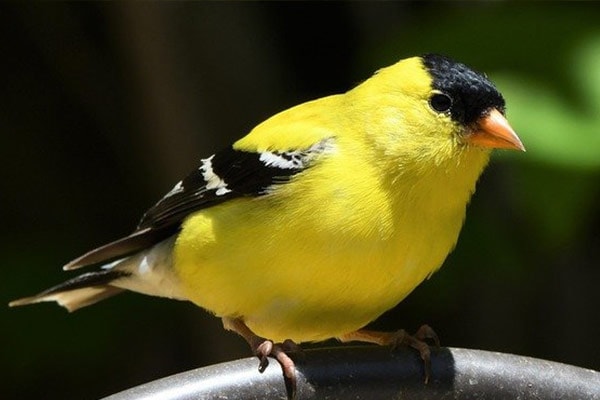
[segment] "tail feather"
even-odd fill
[[[183,300],[187,298],[181,287],[179,279],[172,266],[172,257],[175,238],[173,235],[170,239],[164,240],[145,250],[100,266],[99,270],[79,275],[62,283],[33,296],[16,300],[9,303],[11,307],[37,303],[54,301],[71,311],[90,305],[126,290],[151,295]]]
[[[122,292],[124,289],[116,287],[110,285],[113,281],[131,275],[127,272],[118,270],[101,270],[99,271],[86,273],[73,278],[33,296],[16,300],[9,303],[10,307],[32,304],[42,302],[55,301],[60,305],[66,308],[71,312],[102,300]]]
[[[167,238],[178,230],[170,227],[162,228],[148,228],[137,231],[130,235],[92,250],[85,254],[71,261],[62,268],[65,270],[70,270],[92,265],[105,264],[117,259],[123,259],[125,257],[149,248]]]

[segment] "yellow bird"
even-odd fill
[[[260,359],[260,370],[268,365],[267,356],[277,357],[289,379],[294,379],[294,365],[281,342],[288,340],[298,343],[337,338],[343,341],[357,340],[383,344],[408,344],[418,349],[427,363],[428,349],[423,339],[435,335],[426,326],[414,337],[403,333],[370,332],[361,328],[403,300],[415,287],[437,270],[456,244],[468,202],[493,148],[525,149],[505,118],[505,101],[493,84],[483,75],[444,56],[430,54],[406,59],[379,71],[352,90],[301,104],[267,119],[233,145],[201,161],[201,165],[173,187],[155,206],[145,213],[133,234],[94,250],[65,265],[65,271],[95,265],[99,267],[31,297],[10,302],[14,306],[54,300],[71,312],[127,290],[192,302],[221,318],[225,327],[242,335]]]

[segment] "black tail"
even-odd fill
[[[100,271],[85,273],[46,290],[34,296],[24,298],[13,301],[9,303],[10,307],[49,301],[54,301],[71,311],[93,304],[99,301],[117,294],[125,290],[109,285],[114,281],[131,275],[128,272],[116,270],[100,270]]]

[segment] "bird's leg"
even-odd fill
[[[271,340],[262,337],[257,335],[239,318],[222,318],[223,324],[226,329],[234,331],[244,338],[249,345],[252,351],[259,359],[259,370],[262,374],[269,364],[268,356],[272,356],[278,361],[282,368],[289,396],[293,398],[296,388],[296,380],[295,363],[286,353],[300,350],[300,348],[296,343],[288,339],[281,343],[275,343]]]
[[[436,347],[440,347],[439,339],[437,335],[429,325],[422,325],[414,335],[410,335],[404,330],[399,330],[395,332],[383,332],[367,330],[363,329],[340,336],[338,339],[343,342],[357,341],[362,342],[372,343],[384,346],[391,346],[393,350],[399,345],[405,345],[411,347],[419,352],[420,356],[424,363],[425,369],[425,384],[429,381],[431,374],[430,347],[427,341],[432,341]]]

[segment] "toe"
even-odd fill
[[[440,342],[438,336],[434,330],[428,325],[424,324],[417,331],[414,336],[417,339],[423,341],[428,341],[433,342],[434,345],[439,348],[440,346]]]

